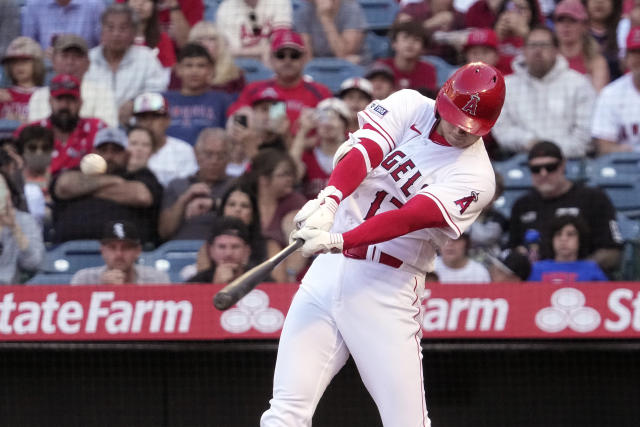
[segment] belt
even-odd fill
[[[396,269],[401,268],[403,261],[378,249],[377,247],[373,246],[371,256],[369,259],[367,256],[369,246],[360,246],[354,248],[348,249],[343,251],[343,255],[349,258],[363,260],[368,260],[386,265]],[[379,254],[377,258],[375,254]]]

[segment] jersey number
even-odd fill
[[[374,216],[379,209],[383,201],[388,194],[385,190],[381,190],[375,193],[375,197],[370,206],[367,213],[364,218],[366,220]],[[391,203],[398,208],[401,208],[404,204],[394,197],[393,196],[390,200]]]

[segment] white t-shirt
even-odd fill
[[[166,188],[170,181],[176,178],[183,178],[193,175],[198,169],[193,147],[186,142],[168,135],[164,146],[150,157],[148,161],[148,167],[156,176],[159,182]]]
[[[632,146],[634,151],[640,151],[640,93],[633,83],[631,72],[619,78],[602,89],[596,101],[591,130],[592,137]]]
[[[440,283],[449,284],[454,284],[471,283],[478,284],[491,282],[490,275],[487,269],[481,264],[470,258],[464,267],[456,269],[451,268],[445,265],[441,257],[438,256],[435,261],[435,265],[434,272],[438,275]]]

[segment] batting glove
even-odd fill
[[[305,227],[292,233],[292,237],[303,239],[305,242],[301,249],[303,257],[310,257],[318,253],[341,253],[343,249],[343,237],[341,233],[331,233],[327,231]]]
[[[319,193],[317,198],[309,201],[301,208],[294,218],[295,225],[299,229],[305,227],[314,228],[326,231],[330,230],[333,224],[339,201],[342,201],[342,192],[333,186],[328,186]]]

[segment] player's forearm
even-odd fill
[[[425,228],[432,228],[447,227],[448,225],[436,203],[427,196],[416,195],[400,209],[386,212],[374,216],[348,232],[343,233],[344,244],[342,248],[347,249],[359,246],[384,242],[411,232]]]

